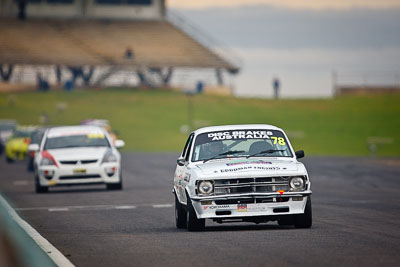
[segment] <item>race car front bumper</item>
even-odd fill
[[[41,186],[49,186],[47,187],[66,185],[93,184],[103,184],[120,183],[120,165],[117,163],[105,163],[100,165],[98,164],[89,164],[86,166],[59,166],[61,167],[53,166],[40,166],[38,170],[38,174],[39,182]]]
[[[251,193],[239,195],[200,197],[192,197],[192,204],[199,219],[221,219],[241,217],[270,216],[278,216],[304,213],[304,211],[307,201],[308,196],[312,193],[311,189],[306,191],[298,192],[287,192],[282,194],[276,193],[259,194],[255,193]]]

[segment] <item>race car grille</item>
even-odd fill
[[[75,160],[70,160],[60,161],[61,164],[68,165],[75,165],[80,163],[81,164],[85,164],[96,163],[97,161],[97,159],[91,159],[89,160],[79,160],[81,161]]]
[[[100,178],[101,176],[97,174],[82,174],[80,175],[70,175],[60,176],[59,178],[60,180],[77,179],[85,179],[96,178]]]
[[[74,161],[60,161],[61,164],[69,165],[73,165],[77,164],[77,160],[72,160]]]
[[[215,200],[215,204],[218,205],[240,204],[246,204],[263,203],[282,202],[288,202],[290,198],[291,197],[276,197],[272,198],[245,198],[229,199],[219,200]]]
[[[235,194],[246,193],[265,193],[276,192],[280,190],[289,191],[289,177],[264,177],[260,178],[243,178],[235,179],[215,180],[214,187],[214,194],[217,195]]]

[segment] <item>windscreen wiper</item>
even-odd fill
[[[266,150],[252,154],[247,156],[246,158],[249,158],[257,155],[268,154],[276,152],[282,152],[287,150],[285,149],[286,150],[282,150],[268,149],[270,150]]]
[[[243,150],[230,150],[232,151],[227,151],[219,154],[208,159],[204,159],[203,162],[204,163],[210,160],[215,159],[221,156],[235,154],[246,152]]]

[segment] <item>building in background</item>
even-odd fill
[[[0,82],[16,84],[32,83],[41,84],[45,81],[49,82],[52,86],[56,84],[61,87],[66,83],[82,86],[102,86],[106,85],[159,87],[194,86],[199,79],[206,79],[206,84],[220,87],[226,85],[225,79],[239,72],[240,62],[234,54],[179,15],[168,12],[164,0],[0,0]],[[174,77],[177,84],[170,84]]]

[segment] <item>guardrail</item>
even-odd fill
[[[352,87],[356,86],[369,87],[400,87],[400,72],[394,71],[332,71],[332,80],[334,87]]]
[[[0,266],[52,267],[57,266],[69,267],[74,265],[67,259],[35,230],[30,225],[20,218],[18,214],[14,210],[8,203],[0,192],[0,243],[2,247],[0,245]],[[35,235],[35,240],[31,237]],[[44,248],[47,248],[45,253]]]

